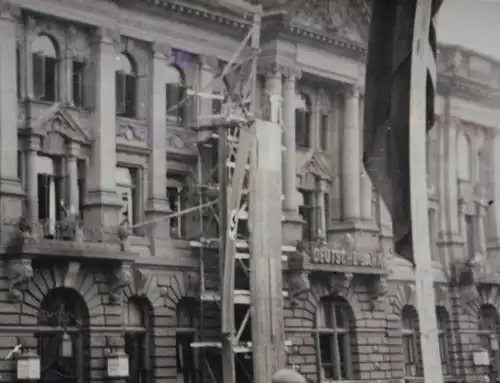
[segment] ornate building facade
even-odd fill
[[[191,248],[190,241],[199,238],[208,218],[197,211],[162,221],[164,215],[195,206],[200,174],[208,171],[210,156],[200,149],[197,127],[205,117],[224,110],[224,98],[186,97],[199,91],[223,96],[230,82],[214,81],[252,26],[248,19],[215,6],[213,1],[137,1],[13,0],[0,2],[0,204],[2,250],[0,324],[0,356],[5,357],[18,343],[41,357],[41,381],[105,382],[106,358],[117,349],[127,352],[132,382],[172,381],[195,382],[220,377],[220,355],[199,339],[217,339],[219,322],[217,303],[200,304],[200,288],[210,290],[200,272],[199,250]],[[302,301],[285,300],[284,325],[288,342],[287,362],[313,381],[420,381],[422,370],[412,267],[392,251],[391,220],[361,165],[363,81],[370,8],[364,0],[312,0],[298,10],[262,23],[259,93],[263,111],[267,108],[267,94],[281,94],[284,129],[283,180],[284,239],[292,245],[301,238],[310,257],[305,268],[312,290]],[[500,193],[500,149],[499,120],[500,63],[453,45],[439,47],[438,121],[428,136],[428,191],[440,348],[446,381],[476,382],[486,376],[495,377],[500,367],[497,257],[500,247],[500,205],[494,201]],[[0,381],[15,381],[15,360],[0,362]],[[241,367],[251,364],[242,356],[237,381],[248,380]],[[486,349],[491,363],[482,366],[477,356]],[[155,225],[141,225],[146,220],[160,220]]]

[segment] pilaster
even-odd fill
[[[149,184],[147,206],[146,212],[148,220],[161,219],[157,224],[151,225],[148,231],[149,240],[152,245],[152,251],[154,255],[159,255],[160,248],[166,248],[161,244],[170,239],[170,221],[166,219],[161,220],[166,215],[170,212],[166,194],[167,164],[166,158],[167,154],[167,134],[166,111],[166,77],[165,79],[166,68],[169,63],[170,55],[170,47],[155,43],[152,47],[150,63],[150,81],[148,90],[149,94],[148,101],[148,109],[149,131],[148,138],[151,151],[148,169],[149,173],[148,180]]]
[[[10,229],[5,230],[5,224],[10,226],[15,218],[20,216],[22,212],[22,199],[24,195],[19,177],[17,173],[18,165],[18,157],[17,114],[18,107],[17,100],[16,67],[16,22],[20,13],[19,8],[5,1],[0,7],[0,213],[3,220],[2,241],[8,240],[5,236]]]
[[[77,156],[80,150],[80,145],[75,142],[70,143],[68,156],[67,169],[69,185],[69,208],[70,214],[75,214],[79,213],[79,199],[78,176],[78,160]]]
[[[297,174],[296,163],[296,137],[295,114],[296,82],[301,78],[301,72],[293,68],[281,68],[281,72],[284,76],[284,82],[282,88],[283,101],[282,114],[282,119],[284,127],[283,140],[284,149],[282,153],[283,204],[283,208],[285,219],[283,226],[283,242],[286,244],[293,244],[302,237],[302,229],[303,221],[298,212],[298,207],[296,183]]]
[[[345,220],[353,222],[358,221],[361,215],[360,204],[361,199],[360,190],[361,168],[361,147],[360,143],[361,137],[360,114],[360,89],[354,85],[350,85],[346,87],[345,112],[345,117],[343,141],[342,154],[342,169],[343,181],[342,185],[343,203],[343,215]]]
[[[118,212],[119,204],[117,199],[115,175],[116,171],[116,87],[115,80],[117,49],[120,43],[119,35],[110,30],[101,28],[95,31],[92,49],[92,57],[95,67],[95,106],[93,116],[94,139],[92,147],[87,191],[85,224],[94,232],[97,226],[103,227],[118,227]]]

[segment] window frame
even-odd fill
[[[141,214],[140,213],[141,206],[140,205],[140,179],[139,170],[137,167],[119,163],[116,167],[115,175],[116,189],[120,196],[118,196],[122,209],[126,206],[123,202],[123,195],[128,194],[127,207],[128,210],[126,219],[122,219],[126,214],[121,210],[119,214],[119,226],[126,224],[130,227],[139,222]],[[129,174],[125,177],[125,170]],[[121,176],[119,172],[123,172]]]
[[[319,304],[315,314],[316,340],[317,345],[316,350],[317,365],[319,369],[318,374],[320,381],[326,380],[335,381],[354,380],[353,358],[354,354],[353,341],[355,339],[354,330],[352,323],[352,314],[351,309],[347,302],[337,297],[329,297],[326,299],[322,299]],[[322,337],[329,340],[330,346],[329,354],[332,359],[330,363],[325,363],[323,360],[321,345],[322,341]],[[331,367],[331,377],[326,377],[324,365]],[[323,327],[321,316],[324,313],[325,314]],[[344,345],[340,345],[341,336],[343,340]],[[338,315],[342,316],[340,322]]]
[[[165,104],[167,121],[181,126],[184,125],[186,118],[185,111],[186,113],[186,104],[182,104],[173,110],[170,110],[171,107],[180,103],[185,98],[187,90],[184,70],[175,65],[166,65],[166,76],[165,89],[166,95]],[[175,72],[177,80],[172,80],[168,78],[174,78],[173,74]]]
[[[309,242],[314,241],[315,226],[316,216],[315,205],[314,200],[316,191],[308,189],[300,189],[299,191],[302,196],[302,203],[299,207],[299,213],[302,217],[302,219],[306,222],[303,228],[302,237],[303,240]]]
[[[116,111],[116,115],[120,117],[131,118],[136,118],[137,110],[137,75],[136,64],[132,57],[126,52],[122,52],[117,55],[117,61],[126,60],[130,67],[128,71],[124,70],[121,68],[117,67],[115,73]]]
[[[320,133],[320,148],[323,152],[327,152],[329,149],[329,139],[330,133],[329,129],[330,117],[327,113],[323,112],[320,116],[320,128],[319,126]]]
[[[312,115],[310,98],[305,94],[301,92],[296,93],[295,106],[295,141],[297,148],[306,149],[311,149],[311,119]]]
[[[44,34],[39,34],[32,44],[32,48],[40,39],[45,39],[51,44],[54,51],[54,58],[45,51],[36,51],[32,50],[31,54],[32,66],[33,95],[36,100],[48,102],[56,102],[59,98],[59,66],[60,60],[58,47],[52,37]],[[51,72],[52,79],[48,78],[48,72]]]
[[[451,368],[449,350],[449,331],[450,333],[449,324],[449,318],[448,313],[445,309],[441,307],[436,307],[436,313],[438,329],[438,339],[443,375],[448,377],[451,373]]]
[[[414,378],[423,376],[423,370],[421,350],[419,335],[419,331],[418,314],[415,308],[408,305],[403,308],[401,316],[401,324],[403,353],[404,371],[405,377],[410,377]]]
[[[182,181],[182,176],[169,175],[167,179],[167,184],[166,189],[167,199],[172,212],[179,212],[183,210],[185,206],[185,202],[183,198],[183,191],[184,185]],[[178,216],[170,220],[170,232],[171,238],[178,239],[182,239],[186,237],[186,232],[185,221],[183,216]],[[173,191],[175,195],[176,201],[174,204],[170,199],[170,191]],[[175,222],[178,229],[177,233],[174,233],[173,228],[173,223]],[[176,204],[175,208],[172,207]]]
[[[83,60],[72,60],[72,75],[71,79],[72,83],[72,98],[73,106],[81,108],[85,105],[86,92],[85,91],[85,77],[86,67],[87,63]]]

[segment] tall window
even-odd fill
[[[55,44],[51,38],[45,35],[39,35],[34,41],[32,47],[33,82],[33,87],[34,97],[38,100],[54,102],[58,96],[58,62],[59,64],[58,50]]]
[[[137,77],[136,66],[132,59],[129,55],[123,53],[117,56],[116,67],[116,114],[125,117],[134,118],[136,113],[136,81]]]
[[[303,217],[301,218],[305,221],[305,225],[303,229],[303,241],[314,241],[314,210],[313,191],[303,190],[299,193],[301,193],[303,201],[301,206],[299,208],[299,214]]]
[[[431,250],[432,259],[438,259],[438,249],[437,245],[438,231],[436,221],[436,209],[430,208],[428,210],[429,229]]]
[[[184,105],[180,104],[185,96],[185,86],[184,75],[181,70],[173,66],[168,66],[166,70],[166,74],[167,82],[166,80],[167,108],[167,116],[168,120],[177,124],[182,124],[184,120]]]
[[[320,147],[323,151],[327,151],[329,146],[329,119],[327,114],[322,114],[320,120]]]
[[[320,365],[320,376],[321,380],[355,380],[355,374],[352,357],[355,353],[354,346],[355,342],[354,331],[354,319],[351,309],[345,300],[335,297],[321,300],[316,313],[317,335],[318,353],[317,357]]]
[[[16,86],[17,98],[20,99],[22,98],[21,79],[21,56],[21,48],[18,43],[16,46]]]
[[[185,208],[183,188],[183,178],[181,177],[170,176],[167,181],[167,197],[170,208],[172,212],[179,212]],[[180,216],[170,220],[171,230],[171,238],[184,238],[186,233],[185,232],[185,223],[182,216]]]
[[[72,62],[72,90],[73,94],[72,97],[74,106],[79,107],[83,106],[84,96],[84,77],[85,63],[81,61],[76,61],[76,60]]]
[[[444,375],[450,375],[451,371],[450,369],[449,354],[449,332],[450,334],[449,325],[449,319],[448,314],[444,308],[438,307],[436,311],[438,326],[438,340],[439,344],[442,369]]]
[[[62,162],[58,159],[44,156],[38,156],[37,161],[38,198],[38,219],[42,227],[44,236],[52,238],[56,237],[56,222],[62,220],[65,208],[63,184],[63,179],[61,169]]]
[[[152,375],[151,350],[153,346],[152,341],[152,322],[151,311],[146,303],[141,299],[137,299],[131,298],[126,305],[125,318],[125,351],[129,357],[129,378],[128,382],[152,383]]]
[[[178,382],[185,383],[194,383],[196,380],[195,371],[195,357],[191,343],[195,341],[196,327],[195,321],[196,309],[196,305],[194,300],[188,298],[184,298],[179,301],[177,308],[176,344],[176,351]]]
[[[404,306],[402,314],[402,327],[403,347],[405,367],[405,377],[412,377],[423,376],[422,366],[421,351],[420,347],[419,332],[418,315],[415,309],[411,306]]]
[[[118,166],[116,169],[116,183],[118,195],[121,205],[119,220],[119,225],[132,226],[137,220],[138,211],[137,184],[137,173],[136,169]]]
[[[227,96],[227,91],[228,87],[226,82],[221,80],[221,81],[214,86],[213,90],[214,98],[212,101],[212,114],[215,115],[221,114],[223,111],[223,107],[225,100]]]
[[[296,143],[297,147],[309,148],[311,143],[310,140],[310,132],[311,110],[311,104],[310,99],[305,95],[300,93],[296,95],[295,115],[296,131]]]

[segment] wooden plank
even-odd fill
[[[415,264],[416,296],[419,319],[424,379],[425,383],[443,383],[443,377],[438,339],[434,285],[432,267],[428,218],[428,214],[426,158],[426,113],[427,97],[426,92],[427,66],[428,56],[432,52],[427,47],[429,43],[429,31],[431,20],[431,12],[432,0],[417,0],[417,5],[414,28],[412,55],[410,107],[410,182],[413,249]]]
[[[267,383],[271,381],[272,374],[285,366],[283,316],[281,241],[281,153],[279,149],[281,145],[281,129],[279,125],[270,122],[257,120],[255,129],[257,138],[255,148],[252,152],[251,167],[251,189],[250,210],[251,238],[250,276],[252,299],[252,333],[254,376],[254,383]]]

